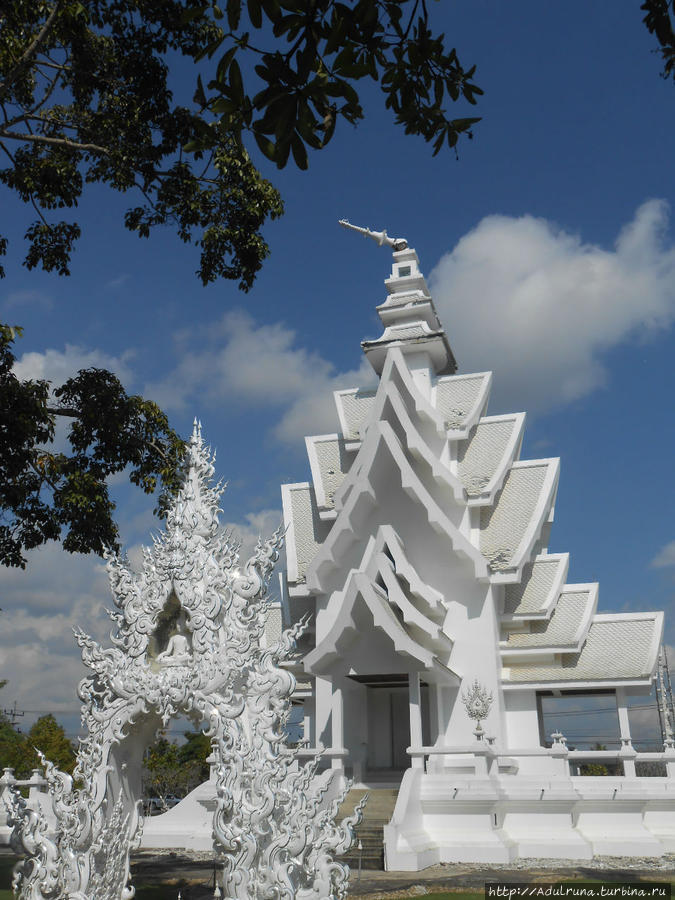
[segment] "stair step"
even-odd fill
[[[384,861],[382,852],[376,856],[367,856],[364,854],[361,860],[361,870],[383,870]],[[339,862],[347,864],[350,868],[351,872],[358,872],[359,866],[359,861],[358,856],[353,856],[348,854],[339,858]]]
[[[386,788],[365,789],[359,788],[350,790],[341,805],[336,818],[338,822],[353,814],[356,805],[368,794],[361,824],[355,829],[356,843],[361,842],[362,848],[361,853],[355,845],[339,860],[349,865],[352,871],[358,871],[360,861],[361,870],[383,870],[384,864],[383,827],[391,820],[398,794],[398,789]]]

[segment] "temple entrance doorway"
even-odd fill
[[[406,750],[410,745],[410,716],[408,674],[394,673],[383,675],[349,676],[353,680],[363,684],[366,690],[367,748],[365,762],[366,776],[371,779],[399,779],[403,772],[410,767],[410,758]],[[429,716],[428,685],[422,681],[421,687],[422,725],[424,744],[429,742]]]

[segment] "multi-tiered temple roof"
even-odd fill
[[[308,654],[305,667],[310,672],[340,650],[344,629],[360,627],[353,611],[356,595],[363,598],[378,627],[385,630],[400,652],[453,671],[452,643],[459,638],[457,619],[446,615],[442,584],[426,577],[398,520],[378,521],[373,509],[389,502],[387,495],[399,493],[411,502],[407,515],[419,515],[418,541],[425,542],[432,533],[442,539],[433,545],[462,562],[463,576],[492,586],[499,634],[485,652],[499,654],[501,688],[644,685],[653,677],[662,630],[662,613],[597,614],[598,584],[567,584],[568,554],[547,552],[559,478],[559,459],[521,459],[525,413],[488,416],[491,372],[455,374],[456,361],[437,315],[414,249],[394,251],[392,275],[386,280],[387,300],[376,308],[385,330],[377,340],[363,341],[362,348],[380,379],[377,389],[355,387],[335,393],[338,428],[335,433],[306,438],[312,482],[282,486],[287,535],[289,597],[328,597],[317,630],[317,647]]]

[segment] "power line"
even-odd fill
[[[592,708],[578,710],[559,711],[549,710],[543,710],[543,714],[548,717],[553,717],[575,715],[586,715],[604,712],[617,712],[617,706],[610,707]],[[657,702],[649,704],[636,704],[628,707],[628,711],[640,709],[659,709]]]
[[[658,661],[657,674],[655,685],[661,731],[664,742],[672,740],[675,732],[675,711],[673,705],[673,694],[665,645],[661,645]]]
[[[15,700],[12,708],[8,710],[6,709],[3,710],[3,714],[9,718],[12,727],[16,727],[17,723],[16,720],[21,717],[25,715],[25,710],[18,710],[16,700]]]

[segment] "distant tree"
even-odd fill
[[[184,732],[185,742],[179,749],[179,761],[181,765],[192,766],[200,783],[208,779],[210,766],[206,759],[211,755],[211,740],[201,731],[192,732]]]
[[[62,771],[72,775],[76,760],[76,754],[72,743],[67,737],[64,729],[56,720],[52,714],[47,714],[39,718],[30,729],[27,736],[27,741],[30,751],[32,763],[31,769],[41,765],[39,758],[35,750],[41,751],[48,760],[56,765]]]
[[[4,714],[0,713],[0,770],[8,767],[13,769],[16,778],[27,778],[33,768],[30,764],[30,749],[25,736],[14,728],[9,720]]]
[[[23,777],[29,770],[25,763],[28,753],[24,735],[14,728],[5,714],[0,711],[0,770],[7,768],[14,768],[16,777]],[[7,680],[0,680],[0,689],[6,686]]]
[[[40,717],[32,726],[27,734],[23,734],[12,725],[6,715],[0,713],[0,769],[7,767],[14,769],[15,777],[22,779],[28,778],[33,769],[42,766],[35,749],[42,751],[46,757],[63,771],[72,773],[75,762],[75,751],[63,728],[51,714]],[[0,687],[5,685],[7,681],[2,681]]]
[[[166,416],[154,403],[126,393],[118,379],[108,371],[94,369],[84,370],[54,389],[47,380],[20,381],[13,372],[15,329],[0,325],[0,561],[3,565],[26,567],[25,551],[51,540],[62,540],[66,551],[88,553],[117,547],[117,528],[113,518],[115,506],[109,496],[107,478],[127,468],[130,481],[150,493],[159,485],[163,490],[156,512],[162,514],[167,493],[174,489],[184,444],[168,423]],[[68,422],[69,451],[53,449],[57,419]]]
[[[610,769],[606,764],[600,763],[588,763],[580,766],[580,774],[584,776],[606,776],[610,774]],[[602,751],[607,749],[606,745],[597,742],[589,749],[596,751]]]
[[[365,115],[355,85],[364,78],[378,81],[388,108],[407,133],[421,135],[438,152],[445,143],[453,148],[478,118],[449,118],[444,105],[463,98],[473,105],[481,91],[472,81],[475,67],[464,70],[454,49],[446,50],[444,36],[432,33],[425,0],[224,0],[223,4],[198,0],[5,0],[0,9],[0,148],[8,165],[0,171],[0,182],[32,206],[37,217],[27,230],[28,252],[23,264],[68,275],[72,248],[82,229],[75,221],[51,221],[50,212],[76,206],[87,183],[100,182],[119,192],[135,191],[143,201],[126,212],[126,227],[144,237],[157,225],[171,224],[183,241],[198,243],[201,253],[198,275],[205,284],[220,277],[235,279],[247,291],[269,250],[260,232],[265,220],[283,213],[280,195],[255,167],[246,151],[247,136],[281,169],[291,156],[300,169],[308,166],[307,148],[318,150],[329,144],[339,119],[355,124]],[[192,106],[175,101],[170,77],[180,56],[194,65]],[[6,252],[7,238],[0,238],[0,253]],[[204,84],[199,71],[211,71]]]
[[[156,798],[164,811],[169,808],[169,799],[173,796],[181,798],[201,782],[201,766],[197,760],[183,761],[177,744],[168,740],[165,736],[161,736],[148,749],[143,766],[145,798]]]

